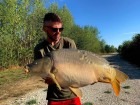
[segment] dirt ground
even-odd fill
[[[27,93],[30,91],[33,91],[40,88],[47,87],[47,84],[44,83],[44,80],[39,77],[37,77],[33,76],[25,80],[21,80],[15,83],[13,83],[7,84],[1,87],[0,88],[1,89],[0,92],[0,103],[2,103],[8,99],[11,99],[15,97],[18,97]]]

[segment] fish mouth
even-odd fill
[[[28,72],[30,72],[30,70],[33,66],[37,64],[37,62],[32,62],[34,63],[28,64],[24,67],[27,71]]]
[[[32,66],[33,66],[32,62],[31,64],[26,64],[28,65],[24,66],[24,69],[25,73],[29,73]]]

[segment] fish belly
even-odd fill
[[[56,78],[56,79],[61,86],[64,87],[70,87],[68,86],[75,87],[81,87],[92,84],[98,81],[97,80],[97,79],[92,66],[90,65],[86,66],[88,65],[82,65],[72,64],[67,63],[63,64],[58,64],[56,67],[56,69],[59,71],[55,74]]]

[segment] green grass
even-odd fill
[[[130,89],[130,86],[123,86],[124,89]]]
[[[36,99],[31,99],[33,100],[29,100],[27,103],[26,101],[26,105],[32,105],[37,103]]]
[[[126,94],[130,94],[130,92],[125,92]]]
[[[108,90],[108,91],[103,92],[109,94],[112,92]]]
[[[82,105],[93,105],[93,103],[89,102],[87,102]]]
[[[0,71],[0,86],[6,84],[18,81],[19,80],[27,79],[30,75],[26,75],[23,71],[24,70],[18,69],[16,70],[8,70]]]

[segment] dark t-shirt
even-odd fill
[[[61,37],[60,41],[55,45],[53,46],[50,44],[45,40],[44,40],[38,44],[36,46],[34,49],[34,57],[35,61],[37,59],[43,58],[42,57],[46,56],[47,53],[52,51],[54,50],[66,48],[72,48],[76,49],[76,46],[74,41],[66,37]],[[48,88],[47,96],[47,100],[57,100],[55,101],[60,100],[64,100],[74,98],[76,97],[74,93],[68,88],[62,89],[61,92],[55,84],[52,85],[49,85]]]

